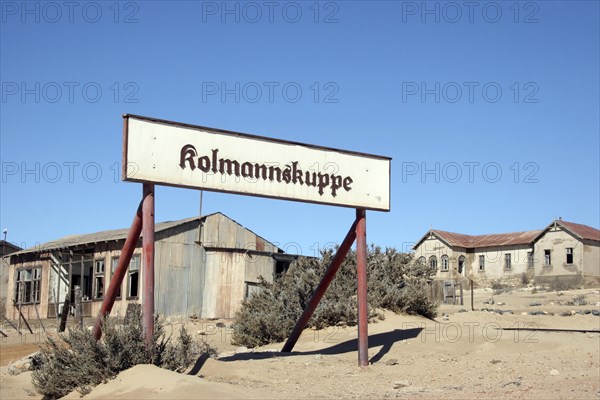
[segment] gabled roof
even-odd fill
[[[7,255],[13,253],[22,249],[22,248],[14,244],[4,240],[0,240],[0,255]]]
[[[535,230],[520,232],[497,234],[473,235],[469,235],[431,229],[413,248],[413,249],[419,246],[430,234],[434,235],[450,247],[473,248],[493,247],[504,246],[524,245],[531,244],[537,238],[542,231],[540,230]]]
[[[559,219],[554,221],[539,234],[536,238],[536,240],[538,239],[550,229],[555,226],[555,224],[561,227],[576,237],[581,240],[591,240],[600,242],[600,230],[594,228],[586,225],[565,221]]]
[[[51,241],[23,250],[11,254],[11,256],[65,248],[103,242],[127,239],[126,238],[130,228],[122,228],[124,229],[107,230],[94,233],[66,236],[56,240]],[[168,221],[155,224],[155,232],[157,233],[195,221],[208,218],[209,216],[220,214],[237,224],[247,229],[236,221],[221,213],[219,212],[199,217],[193,217],[172,221]],[[269,242],[255,233],[248,230],[267,242]]]

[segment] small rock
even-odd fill
[[[569,312],[565,311],[561,312],[560,311],[559,316],[569,316],[573,315]]]
[[[591,310],[592,315],[599,316],[600,316],[600,311],[598,310]]]
[[[396,381],[394,384],[393,389],[402,389],[402,388],[410,386],[410,382],[408,381],[403,380],[401,381]]]
[[[495,303],[499,306],[502,306],[506,304],[507,303],[501,302],[497,302],[499,303]]]
[[[385,365],[391,366],[396,365],[398,364],[398,360],[396,358],[392,358],[388,360],[385,363]]]
[[[460,313],[467,312],[467,310],[465,309],[461,309],[457,311]]]
[[[497,359],[493,359],[489,362],[492,364],[497,364],[502,362],[502,361]]]
[[[514,314],[512,310],[505,310],[504,313],[507,314]]]
[[[558,370],[554,369],[553,369],[548,373],[553,376],[557,376],[561,373]]]
[[[493,298],[491,298],[488,300],[489,304],[493,304],[491,305],[495,304],[495,302]]]
[[[543,305],[539,302],[533,302],[528,305],[530,306],[539,306]]]

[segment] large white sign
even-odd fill
[[[386,211],[390,210],[390,158],[386,157],[340,150],[185,124],[132,115],[124,115],[123,181],[150,182],[167,185],[266,197]]]

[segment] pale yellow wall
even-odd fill
[[[457,272],[459,256],[465,256],[465,271],[463,275],[468,277],[470,273],[470,261],[469,256],[464,249],[458,248],[454,249],[448,246],[433,235],[431,235],[421,243],[414,251],[414,258],[416,262],[421,256],[425,257],[427,265],[429,265],[429,261],[432,256],[436,256],[437,260],[438,271],[435,276],[435,279],[454,279],[459,277],[458,270]],[[449,257],[449,267],[448,271],[442,270],[441,258],[445,255]]]
[[[583,263],[583,270],[584,276],[589,277],[591,276],[596,277],[600,277],[600,243],[596,242],[587,242],[584,244]]]
[[[531,247],[526,245],[520,245],[516,246],[491,247],[487,248],[477,248],[472,255],[472,266],[474,273],[475,279],[488,280],[499,280],[521,276],[524,272],[528,272],[528,266],[527,253],[533,250]],[[505,269],[505,254],[511,254],[511,266],[510,270]],[[479,270],[479,255],[485,256],[485,267],[483,271]]]
[[[527,253],[533,250],[531,247],[526,245],[510,246],[474,249],[474,252],[468,252],[463,248],[451,248],[432,234],[417,246],[414,253],[415,261],[424,256],[428,264],[431,256],[436,256],[438,260],[438,271],[435,276],[436,279],[455,279],[460,276],[457,271],[458,264],[458,260],[461,255],[466,257],[466,265],[464,277],[482,281],[511,279],[515,280],[520,278],[523,273],[532,271],[528,268]],[[445,272],[441,270],[441,259],[442,255],[448,255],[450,262],[449,272]],[[511,253],[511,267],[509,271],[504,268],[505,253]],[[479,255],[485,255],[485,269],[482,271],[479,270]]]
[[[560,226],[553,227],[543,234],[535,244],[534,255],[535,277],[551,277],[568,275],[573,276],[582,274],[584,262],[584,246],[581,241],[562,229]],[[573,248],[574,253],[573,258],[573,264],[569,266],[566,262],[566,248]],[[551,250],[551,266],[545,266],[544,250]]]

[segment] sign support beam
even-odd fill
[[[315,290],[308,303],[303,313],[297,322],[293,330],[282,349],[282,352],[291,352],[298,339],[314,312],[324,294],[334,277],[355,240],[356,234],[356,228],[357,222],[355,221],[349,230],[344,240],[337,251],[325,273],[321,281]]]
[[[110,314],[130,262],[131,258],[139,239],[142,228],[142,203],[140,203],[133,220],[119,258],[117,267],[112,277],[100,310],[93,328],[93,335],[96,340],[100,340],[102,333],[102,324],[105,317]]]
[[[155,248],[155,242],[154,238],[155,228],[155,201],[154,196],[155,188],[154,184],[144,182],[143,187],[142,223],[143,249],[143,274],[142,272],[143,284],[142,311],[143,327],[147,346],[151,346],[154,333],[154,294],[155,278],[154,274]]]
[[[368,366],[368,320],[367,297],[367,254],[366,231],[366,211],[363,209],[356,209],[356,235],[357,279],[358,318],[358,366],[363,367]]]

